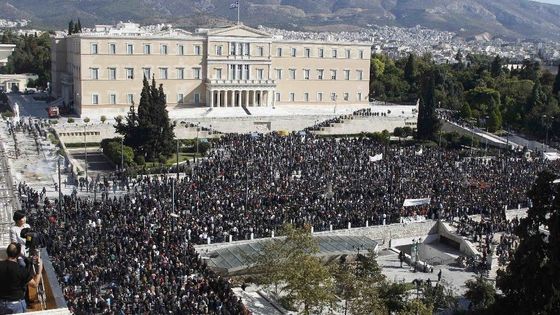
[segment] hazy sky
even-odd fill
[[[560,0],[532,0],[538,2],[550,3],[560,5]]]

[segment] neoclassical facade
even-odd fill
[[[161,26],[149,28],[130,23],[121,23],[116,26],[100,25],[89,31],[53,39],[52,52],[52,93],[82,116],[90,111],[118,110],[125,113],[132,103],[138,104],[143,77],[154,78],[158,84],[162,84],[167,96],[168,109],[198,107],[256,107],[292,104],[324,105],[337,103],[368,104],[371,43],[326,42],[301,40],[288,40],[242,25],[211,29],[199,29],[192,33],[184,30]]]

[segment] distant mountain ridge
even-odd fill
[[[452,31],[467,35],[488,32],[492,35],[513,38],[551,39],[560,40],[560,6],[523,0],[240,0],[242,21],[248,25],[263,25],[304,30],[319,30],[350,29],[371,24],[403,26],[414,26],[419,25],[430,28]],[[236,10],[230,10],[229,6],[234,0],[26,0],[0,0],[0,18],[15,19],[23,18],[30,19],[35,26],[61,29],[65,28],[70,18],[81,18],[82,25],[107,24],[130,20],[141,23],[156,23],[167,22],[187,27],[220,25],[236,19]]]

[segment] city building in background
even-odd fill
[[[163,84],[169,110],[176,108],[203,107],[268,107],[286,104],[328,105],[339,104],[368,104],[371,43],[357,42],[293,40],[241,25],[210,29],[198,29],[193,33],[166,25],[143,27],[133,23],[120,23],[116,26],[98,25],[93,29],[63,37],[54,37],[52,48],[52,93],[75,111],[79,115],[106,109],[118,109],[124,114],[132,104],[138,105],[143,77],[155,79],[158,84]]]

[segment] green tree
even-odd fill
[[[503,62],[502,57],[501,59],[499,55],[496,55],[496,56],[492,62],[491,65],[491,76],[495,78],[500,76],[503,72]]]
[[[485,280],[481,275],[474,280],[470,279],[465,284],[467,288],[467,292],[465,293],[465,297],[472,303],[473,309],[478,310],[486,310],[492,306],[495,301],[496,291],[492,284]]]
[[[495,132],[501,129],[502,123],[502,118],[500,110],[496,107],[491,112],[488,119],[487,126],[489,132]]]
[[[67,33],[68,35],[72,35],[74,32],[75,27],[74,25],[74,21],[72,20],[70,20],[68,24],[68,29]]]
[[[2,73],[7,73],[11,74],[20,73],[33,73],[39,75],[34,86],[46,88],[51,76],[51,68],[50,49],[51,39],[49,33],[44,33],[40,36],[32,35],[15,35],[10,32],[5,32],[3,36],[8,42],[16,45],[14,51],[8,58],[8,62],[1,70]]]
[[[154,78],[150,86],[148,80],[144,78],[140,101],[137,115],[133,106],[127,117],[126,125],[122,120],[117,120],[116,132],[125,136],[125,143],[133,148],[136,154],[143,156],[147,161],[151,161],[164,159],[169,156],[175,151],[173,125],[170,121],[166,107],[166,100],[162,84],[158,89]]]
[[[529,191],[528,196],[532,201],[532,205],[527,212],[527,217],[522,219],[515,233],[520,238],[519,245],[505,271],[498,270],[497,287],[503,292],[504,298],[500,299],[497,309],[504,314],[556,314],[544,312],[544,308],[548,306],[554,309],[558,304],[558,290],[560,284],[560,210],[559,185],[552,182],[558,179],[558,175],[546,170],[538,176],[535,183]],[[544,232],[543,228],[547,229],[548,233]]]
[[[404,68],[404,79],[411,85],[415,83],[416,79],[417,71],[417,67],[415,58],[414,54],[409,54],[406,64]]]
[[[428,304],[426,304],[421,301],[417,299],[415,299],[405,304],[407,305],[406,306],[403,310],[398,312],[399,315],[432,315],[433,313],[433,306]]]
[[[558,72],[555,78],[553,85],[552,92],[554,96],[559,97],[560,87],[560,63],[558,67]]]
[[[334,280],[328,268],[321,263],[320,259],[314,256],[319,250],[318,245],[311,235],[309,226],[298,229],[290,225],[284,225],[281,232],[283,236],[268,241],[257,255],[251,258],[254,262],[255,270],[258,274],[256,278],[258,283],[270,287],[274,286],[276,291],[284,292],[289,300],[303,307],[303,314],[309,314],[315,310],[320,310],[334,302]]]
[[[427,74],[422,84],[422,95],[420,99],[417,128],[417,138],[421,140],[429,140],[434,139],[440,126],[440,123],[436,115],[435,85],[435,73]]]

